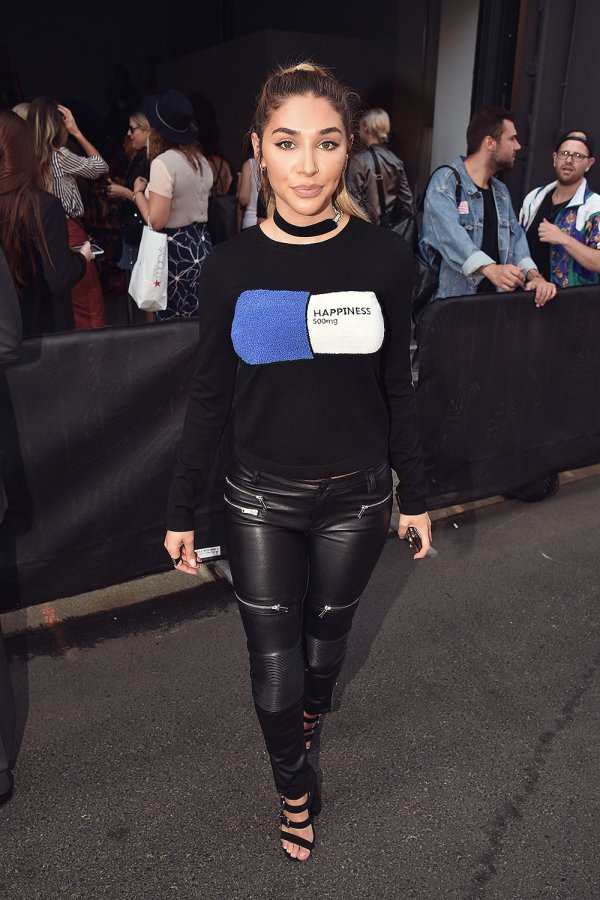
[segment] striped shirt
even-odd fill
[[[60,200],[67,216],[74,218],[82,216],[84,212],[84,205],[76,181],[77,176],[93,180],[109,172],[109,165],[99,156],[85,157],[71,152],[66,147],[62,147],[57,151],[53,152],[51,164],[53,180],[52,191]]]

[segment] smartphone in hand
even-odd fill
[[[407,529],[405,538],[409,545],[411,550],[418,553],[422,550],[422,541],[419,533],[417,529],[413,526],[409,526]]]
[[[104,251],[99,245],[92,241],[90,244],[90,248],[94,258],[102,258],[104,255]],[[83,246],[84,245],[79,245],[69,248],[73,251],[81,251]]]

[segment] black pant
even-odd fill
[[[308,773],[303,732],[303,709],[314,714],[330,710],[333,689],[343,663],[352,620],[388,533],[392,504],[392,477],[387,459],[372,468],[345,477],[314,482],[289,480],[259,472],[252,472],[236,460],[227,478],[225,498],[228,514],[228,551],[234,586],[247,638],[254,703],[272,765],[277,790],[291,799],[299,797],[307,790]]]

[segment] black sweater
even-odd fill
[[[168,528],[177,532],[193,529],[193,509],[200,503],[206,481],[233,399],[235,453],[247,467],[287,478],[319,480],[369,467],[388,455],[399,477],[402,511],[410,515],[425,511],[426,488],[410,362],[412,258],[405,242],[395,234],[352,217],[346,228],[329,240],[309,245],[293,245],[270,240],[257,225],[213,249],[204,262],[200,278],[199,341],[197,360],[168,506]]]

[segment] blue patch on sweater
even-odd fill
[[[310,295],[308,291],[279,291],[263,289],[244,291],[237,300],[231,332],[233,345],[239,357],[248,364],[254,365],[314,358],[308,338],[306,315],[307,303]]]

